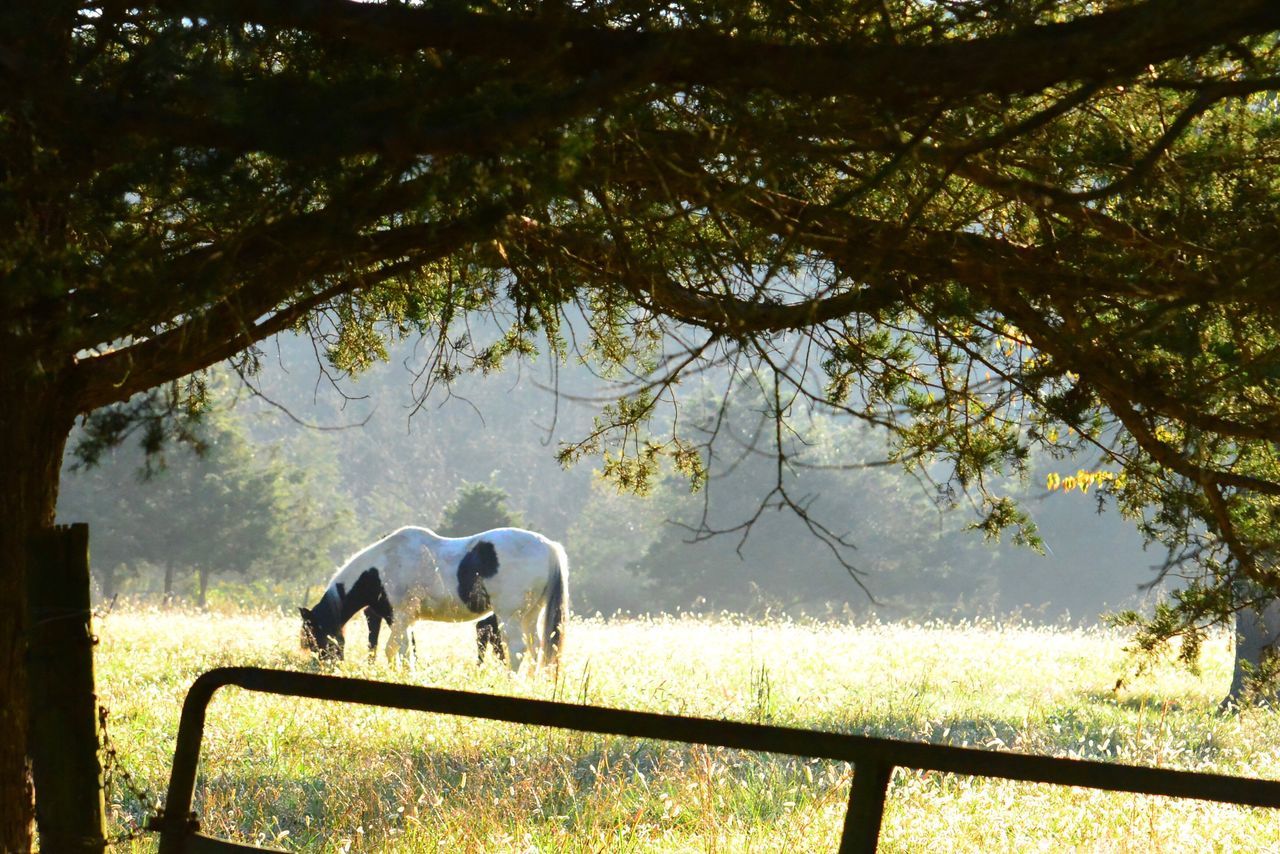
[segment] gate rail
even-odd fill
[[[839,850],[844,854],[875,851],[890,777],[895,767],[1116,791],[1197,799],[1259,807],[1280,808],[1280,781],[1030,755],[765,725],[616,709],[254,667],[226,667],[203,673],[191,686],[182,709],[166,805],[150,826],[160,832],[160,854],[212,852],[219,854],[269,850],[201,835],[191,807],[207,706],[218,687],[231,686],[257,692],[454,715],[612,735],[654,739],[850,762],[856,767]]]

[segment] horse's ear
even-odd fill
[[[299,607],[298,609],[301,616],[305,619],[310,617],[312,613],[309,608],[303,607]]]

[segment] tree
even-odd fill
[[[508,494],[501,488],[482,483],[462,483],[454,497],[445,507],[438,531],[442,536],[461,537],[500,527],[520,527],[524,524],[521,514],[508,506]]]
[[[661,483],[652,496],[639,496],[622,491],[599,475],[592,477],[588,498],[568,530],[565,543],[571,562],[574,592],[574,609],[576,613],[601,613],[607,615],[623,612],[640,613],[666,606],[667,602],[655,602],[650,592],[629,568],[650,548],[672,508],[663,499]],[[688,494],[688,483],[684,480],[682,493]]]
[[[343,533],[345,514],[319,506],[319,478],[282,460],[272,449],[260,452],[250,444],[240,421],[232,411],[217,411],[195,426],[198,448],[177,448],[160,463],[132,446],[102,449],[89,436],[79,436],[78,449],[94,461],[71,463],[59,501],[59,515],[93,524],[93,569],[105,597],[115,594],[117,571],[136,576],[140,562],[163,568],[163,594],[166,602],[176,595],[179,574],[196,576],[196,605],[204,608],[210,576],[223,573],[282,580],[319,576],[333,567],[334,550]]]
[[[663,452],[691,471],[698,451],[678,433],[646,438],[637,432],[668,382],[699,358],[738,358],[796,380],[795,393],[896,431],[899,460],[948,470],[943,484],[974,493],[993,532],[1025,520],[1009,500],[987,488],[986,473],[1019,468],[1032,445],[1093,450],[1130,474],[1116,501],[1172,549],[1167,567],[1196,577],[1159,632],[1187,630],[1280,591],[1275,564],[1277,339],[1275,302],[1277,5],[1268,0],[1075,2],[749,4],[409,5],[323,0],[170,0],[134,6],[60,1],[0,9],[0,391],[3,456],[0,485],[0,849],[28,849],[33,811],[27,761],[24,601],[30,538],[53,523],[65,437],[82,412],[105,430],[151,415],[161,438],[175,382],[180,413],[201,388],[182,379],[226,359],[252,370],[255,343],[302,324],[318,336],[337,370],[357,370],[382,354],[382,336],[438,332],[432,375],[446,381],[468,365],[492,369],[542,334],[561,347],[561,313],[571,304],[593,323],[589,356],[654,372],[651,390],[610,409],[592,443],[622,478],[646,477]],[[466,338],[461,318],[481,309],[507,318],[507,334],[483,347]],[[665,327],[690,344],[668,362],[653,353]],[[827,387],[814,389],[789,358],[824,363]],[[775,333],[802,329],[808,343],[798,353],[777,352]]]

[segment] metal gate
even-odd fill
[[[184,701],[165,809],[151,823],[160,833],[160,854],[241,852],[269,850],[201,835],[191,807],[207,706],[218,687],[233,686],[250,691],[479,718],[611,735],[654,739],[850,762],[854,765],[854,776],[839,849],[842,854],[876,851],[887,788],[895,767],[1116,791],[1198,799],[1258,807],[1280,808],[1280,782],[1240,777],[1020,754],[719,720],[614,709],[253,667],[233,667],[214,669],[198,677]]]

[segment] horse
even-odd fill
[[[466,537],[444,538],[427,528],[406,526],[371,544],[346,561],[333,575],[315,607],[301,609],[303,646],[328,660],[344,657],[344,625],[363,609],[368,620],[371,651],[375,649],[381,621],[392,628],[386,647],[390,659],[409,649],[411,624],[419,619],[459,622],[488,618],[476,627],[480,659],[491,644],[501,656],[504,639],[509,667],[517,672],[528,649],[539,664],[555,665],[562,647],[568,611],[568,558],[562,545],[540,534],[518,528],[499,528]]]

